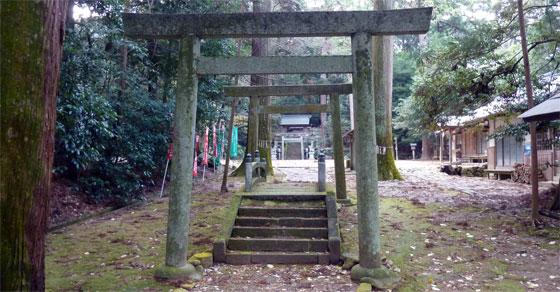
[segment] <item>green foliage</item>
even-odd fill
[[[56,126],[57,134],[57,155],[56,157],[57,161],[65,161],[65,165],[59,165],[54,171],[58,173],[70,172],[75,173],[86,170],[90,164],[101,159],[105,148],[105,143],[98,143],[101,141],[109,141],[114,135],[110,126],[110,123],[116,120],[117,116],[111,105],[107,99],[97,94],[87,85],[79,84],[72,94],[65,95],[61,95],[59,99],[59,105],[57,109],[57,122]]]
[[[140,198],[145,187],[156,184],[163,174],[168,146],[171,141],[176,79],[176,65],[178,61],[178,42],[170,40],[143,40],[133,41],[123,38],[121,12],[132,9],[138,12],[203,12],[219,10],[228,11],[241,1],[232,1],[228,5],[207,1],[180,1],[154,2],[149,5],[143,1],[107,0],[79,0],[78,4],[85,4],[98,15],[74,23],[66,35],[57,112],[55,171],[57,175],[66,177],[76,182],[78,187],[94,201],[105,201],[121,204]],[[221,88],[228,80],[209,78],[200,78],[197,117],[197,126],[199,133],[206,126],[225,118],[227,113]],[[208,56],[231,55],[234,50],[234,42],[225,40],[209,40],[202,43],[202,54]],[[126,67],[122,66],[126,59]]]
[[[515,2],[499,2],[494,5],[485,1],[464,0],[458,1],[434,0],[436,8],[435,17],[430,32],[422,44],[420,51],[411,51],[421,58],[414,78],[411,95],[397,106],[397,123],[399,127],[413,129],[414,134],[435,129],[455,116],[468,115],[475,109],[497,100],[502,101],[502,111],[521,111],[528,109],[525,100],[522,62],[518,38],[519,28]],[[560,11],[552,7],[559,5],[557,0],[529,1],[525,7],[529,42],[530,58],[535,95],[539,97],[550,95],[555,89],[553,85],[560,76],[558,70],[560,63],[557,57],[560,35],[557,29],[560,25]]]

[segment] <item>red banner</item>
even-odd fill
[[[204,147],[203,152],[204,150],[203,156],[203,160],[202,164],[207,166],[208,164],[208,141],[209,129],[210,128],[206,127],[204,138]]]
[[[173,144],[172,142],[169,146],[167,153],[167,160],[171,160],[173,155]]]
[[[193,174],[192,172],[193,177],[197,177],[198,173],[198,169],[197,158],[195,155],[195,159],[192,161],[194,161],[193,164]]]
[[[216,157],[218,156],[217,149],[217,136],[216,127],[214,123],[213,128],[213,147],[214,157]]]

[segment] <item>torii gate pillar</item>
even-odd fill
[[[198,78],[196,72],[196,59],[200,52],[200,44],[198,38],[190,36],[180,39],[179,62],[177,76],[177,83],[176,102],[174,118],[174,133],[175,153],[171,167],[171,190],[169,196],[169,205],[167,231],[166,252],[165,265],[158,268],[155,273],[158,278],[179,278],[197,280],[202,279],[202,274],[195,269],[193,265],[187,262],[189,218],[191,203],[194,142],[197,102]]]
[[[357,189],[358,211],[359,257],[359,264],[352,267],[351,278],[356,281],[371,280],[376,288],[390,288],[400,280],[399,276],[384,268],[381,263],[380,242],[379,197],[378,191],[377,150],[375,117],[373,91],[372,52],[372,35],[359,31],[351,36],[353,63],[353,91],[355,131],[354,140],[357,158],[355,167],[357,179],[356,184]]]
[[[338,94],[335,93],[330,95],[329,105],[331,110],[332,138],[333,150],[333,154],[335,166],[335,173],[336,193],[337,201],[344,203],[350,202],[347,196],[345,173],[343,146],[342,131],[340,112],[340,100]]]

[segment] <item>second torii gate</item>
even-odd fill
[[[258,114],[302,113],[315,113],[330,112],[332,120],[333,148],[335,167],[335,174],[336,196],[338,201],[347,201],[347,196],[344,161],[339,95],[346,95],[352,93],[352,84],[347,83],[343,84],[296,85],[256,86],[228,86],[224,87],[224,95],[230,97],[247,97],[251,96],[256,97],[281,96],[298,96],[321,95],[326,94],[330,96],[329,105],[321,104],[281,105],[274,105],[264,106],[257,109]]]
[[[359,252],[359,264],[352,268],[351,277],[355,281],[392,282],[399,278],[383,267],[381,262],[378,184],[375,126],[375,111],[373,95],[372,48],[372,35],[424,34],[429,30],[432,8],[374,11],[242,13],[218,14],[123,14],[125,36],[148,39],[171,38],[180,39],[180,45],[176,95],[175,122],[174,128],[176,151],[171,171],[172,178],[169,205],[165,266],[158,268],[156,273],[162,278],[197,279],[202,276],[187,260],[189,216],[192,187],[193,147],[199,74],[289,74],[312,73],[352,73],[353,79],[352,87],[354,106],[356,155],[360,157],[355,166],[357,181]],[[200,38],[314,37],[340,36],[351,36],[352,56],[273,57],[253,57],[209,58],[200,56]]]

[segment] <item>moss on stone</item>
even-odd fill
[[[357,289],[356,292],[368,292],[372,291],[372,284],[368,283],[360,283],[360,284]]]
[[[383,267],[375,268],[366,268],[358,264],[353,267],[351,271],[351,279],[356,282],[362,282],[369,283],[376,288],[381,289],[391,289],[397,286],[401,278],[398,274]]]
[[[211,267],[213,264],[213,258],[212,253],[208,252],[200,252],[202,253],[197,253],[192,256],[189,258],[189,262],[194,265],[197,266],[201,265],[202,267],[207,268]]]
[[[222,232],[218,235],[217,240],[226,240],[230,237],[232,228],[242,199],[242,196],[238,194],[235,194],[232,198],[231,202],[229,207],[224,215],[224,221],[222,229]]]

